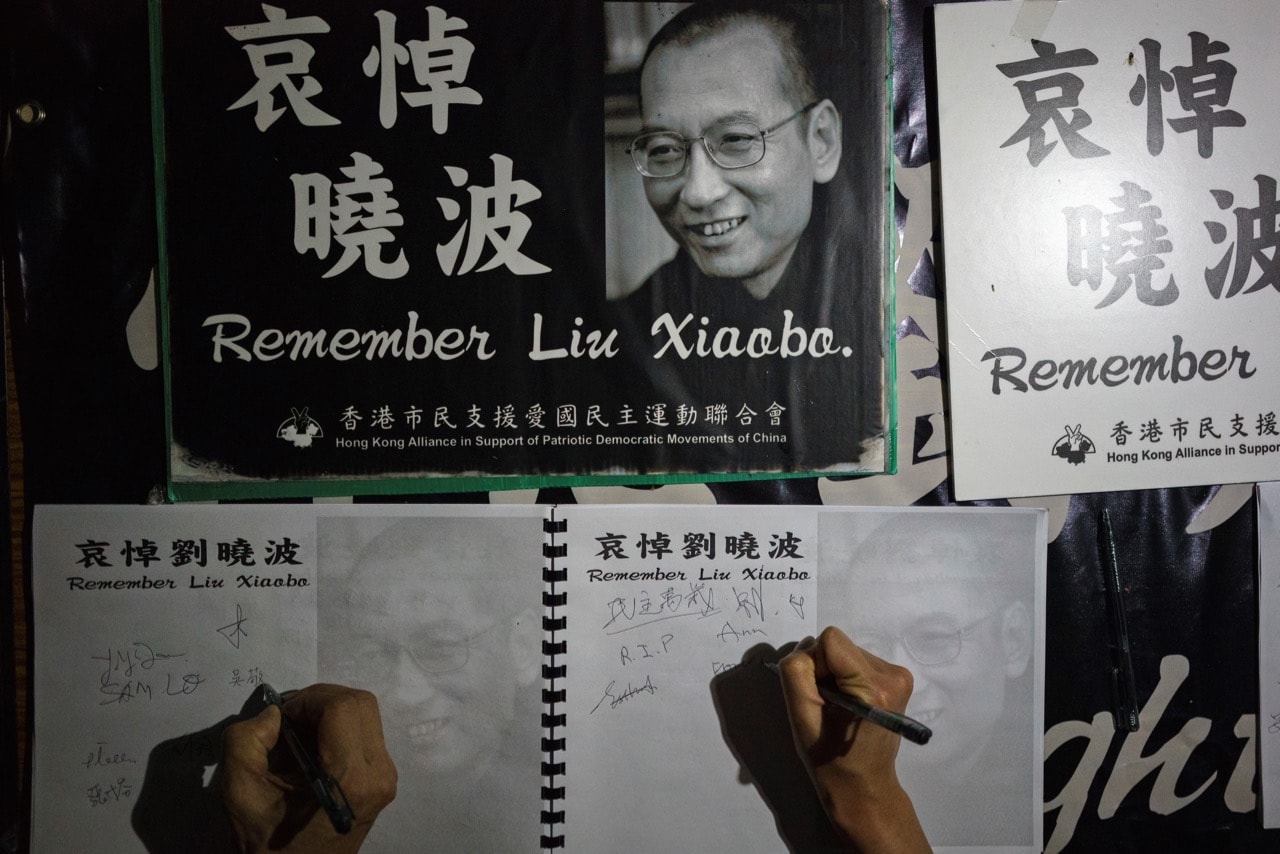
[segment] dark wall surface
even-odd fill
[[[1047,602],[1045,841],[1047,851],[1274,851],[1280,849],[1280,832],[1262,832],[1256,815],[1257,615],[1254,504],[1249,488],[1236,486],[1068,496],[1017,503],[1050,508]],[[165,480],[163,387],[155,357],[152,279],[156,248],[148,77],[147,10],[144,0],[17,0],[3,13],[5,113],[38,102],[43,122],[14,125],[6,154],[4,275],[25,444],[26,502],[141,503]],[[899,474],[870,481],[798,480],[662,488],[643,493],[647,500],[734,503],[949,504],[939,331],[936,217],[928,114],[927,7],[925,0],[898,0],[895,5],[895,151],[899,160],[897,216],[904,244],[899,269]],[[1097,519],[1108,510],[1119,548],[1141,722],[1137,733],[1113,728],[1107,617]],[[617,501],[618,490],[558,489],[520,496],[477,494],[432,496],[433,501]],[[2,787],[4,814],[0,836],[25,822],[21,800]],[[16,755],[7,742],[0,759],[12,766]],[[6,784],[19,773],[6,766]]]

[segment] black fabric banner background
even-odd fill
[[[1049,547],[1046,714],[1046,850],[1099,852],[1160,851],[1265,852],[1280,847],[1280,833],[1261,831],[1253,805],[1257,683],[1254,503],[1246,499],[1233,514],[1224,488],[1193,488],[1071,497],[1058,502],[1061,532]],[[36,101],[47,116],[40,125],[15,124],[6,161],[4,278],[23,421],[27,502],[142,502],[164,482],[163,394],[153,355],[125,332],[146,310],[156,253],[148,84],[146,4],[140,0],[105,4],[88,0],[24,0],[5,9],[5,110]],[[1096,539],[1097,513],[1109,509],[1121,548],[1143,731],[1118,734],[1112,727],[1102,578]],[[895,144],[903,171],[929,168],[927,1],[902,0],[894,5],[896,79]],[[719,503],[818,503],[848,484],[805,480],[710,485],[709,496]],[[903,431],[918,441],[901,449],[902,481],[929,467],[937,423],[925,413]],[[909,275],[911,293],[930,300],[939,292],[931,256],[924,256]],[[924,504],[951,504],[943,478],[909,497]],[[561,489],[540,492],[539,501],[601,500],[590,492]],[[484,502],[496,497],[476,493],[403,499]],[[26,814],[5,814],[5,830],[24,826]],[[899,204],[899,225],[905,227],[910,205]],[[641,494],[665,501],[670,490]]]

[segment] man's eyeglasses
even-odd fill
[[[428,629],[413,636],[407,643],[371,638],[355,644],[350,651],[349,664],[355,678],[361,678],[375,684],[390,680],[398,669],[402,652],[424,673],[436,675],[460,670],[467,664],[472,647],[479,638],[494,629],[500,623],[496,623],[469,635],[462,635],[460,626],[455,630],[435,628]]]
[[[712,162],[725,169],[740,169],[760,163],[765,153],[765,140],[771,134],[820,103],[816,101],[807,105],[776,124],[764,129],[749,121],[734,120],[717,123],[705,129],[700,137],[688,138],[671,131],[657,131],[641,135],[635,139],[627,150],[631,154],[637,170],[645,177],[656,178],[676,177],[684,170],[687,161],[689,149],[700,140]]]
[[[955,620],[949,617],[932,618],[913,627],[903,634],[899,635],[872,632],[856,634],[856,642],[866,650],[881,658],[889,659],[895,644],[901,642],[909,655],[919,664],[929,666],[949,663],[960,655],[964,639],[1001,612],[998,610],[964,627],[959,626]]]

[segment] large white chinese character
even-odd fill
[[[310,99],[322,92],[321,84],[309,74],[309,65],[315,51],[305,40],[287,37],[329,32],[329,25],[321,18],[313,16],[289,19],[285,10],[268,4],[261,5],[268,22],[258,24],[229,26],[224,29],[238,41],[273,40],[264,44],[244,43],[243,48],[248,56],[257,81],[241,98],[228,107],[228,111],[256,104],[255,124],[263,132],[285,112],[285,107],[276,108],[273,93],[277,88],[281,90],[300,123],[307,126],[321,126],[341,124],[339,120],[312,104]]]
[[[300,255],[312,250],[322,260],[328,257],[331,239],[337,241],[344,249],[342,256],[323,277],[328,278],[347,270],[362,255],[366,271],[382,280],[405,276],[409,266],[402,249],[394,261],[383,261],[381,246],[395,240],[390,229],[403,224],[403,217],[393,211],[400,205],[389,195],[394,188],[389,178],[377,177],[382,171],[382,166],[363,153],[352,152],[352,165],[340,169],[351,181],[334,184],[324,175],[317,173],[290,175],[294,188],[295,211],[294,244]]]
[[[474,46],[469,40],[449,33],[467,28],[467,23],[460,18],[450,18],[443,9],[428,6],[428,38],[424,40],[408,40],[403,46],[395,41],[396,15],[381,9],[374,13],[379,23],[379,46],[372,47],[361,68],[367,77],[378,76],[380,82],[379,117],[384,128],[390,128],[395,124],[398,113],[398,94],[411,107],[428,106],[432,107],[432,128],[436,134],[445,134],[448,129],[448,111],[451,104],[479,105],[484,101],[479,93],[466,86],[451,86],[465,81]],[[399,92],[396,66],[410,64],[416,82],[427,89],[414,92]]]
[[[530,219],[515,208],[541,197],[542,193],[530,182],[512,179],[512,159],[493,153],[490,158],[494,165],[494,183],[492,187],[469,186],[470,215],[448,243],[437,246],[437,255],[443,272],[447,275],[462,275],[473,271],[482,272],[504,265],[517,275],[532,275],[550,272],[550,268],[521,254],[519,249],[531,226]],[[446,197],[436,197],[446,219],[453,221],[458,219],[462,211],[457,201]],[[468,179],[468,172],[458,167],[444,166],[454,187],[463,187]],[[475,267],[486,244],[492,244],[496,252],[483,266]],[[459,256],[465,240],[466,250],[459,264]]]

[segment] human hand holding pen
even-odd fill
[[[385,746],[377,700],[371,693],[330,684],[316,684],[289,695],[282,710],[295,730],[314,746],[313,752],[322,768],[339,782],[357,820],[349,833],[338,833],[303,774],[281,742],[281,708],[270,705],[254,718],[230,725],[223,734],[223,757],[220,771],[222,799],[244,852],[305,852],[347,854],[358,850],[378,814],[395,796],[396,770]],[[279,742],[285,756],[273,761],[269,755]]]
[[[904,712],[913,684],[911,672],[862,650],[840,630],[829,626],[815,639],[805,639],[778,664],[795,744],[829,816],[856,851],[890,854],[928,852],[930,848],[911,801],[898,780],[895,764],[901,736],[828,705],[819,692],[819,680],[833,679],[838,689],[871,705],[899,713]]]

